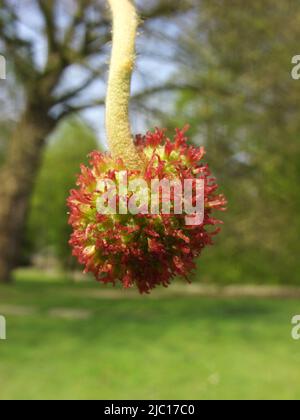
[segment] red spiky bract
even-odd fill
[[[133,215],[102,215],[97,212],[96,203],[100,193],[97,189],[99,180],[110,179],[117,182],[116,174],[127,169],[121,160],[114,161],[109,154],[94,152],[90,155],[90,167],[82,166],[77,183],[78,189],[72,190],[68,202],[70,213],[69,222],[74,230],[69,244],[73,247],[73,255],[77,257],[80,264],[85,265],[85,272],[92,272],[99,282],[116,284],[119,280],[126,289],[136,285],[141,293],[147,293],[158,285],[168,286],[174,277],[179,276],[187,278],[195,267],[195,260],[206,246],[213,244],[213,238],[220,230],[219,226],[222,222],[213,217],[214,210],[225,210],[226,201],[223,195],[217,193],[218,186],[208,167],[203,161],[204,149],[189,146],[185,129],[177,130],[173,140],[168,139],[165,131],[157,129],[153,132],[149,132],[144,136],[137,136],[136,145],[145,155],[148,163],[145,172],[127,171],[129,179],[144,178],[150,186],[152,179],[176,178],[181,180],[190,179],[203,179],[205,187],[205,212],[203,225],[186,226],[185,214],[179,215],[171,214],[147,215],[143,214]]]

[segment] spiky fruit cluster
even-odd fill
[[[168,139],[164,130],[157,130],[144,136],[136,136],[136,147],[144,153],[147,163],[144,172],[127,171],[128,179],[143,178],[150,187],[151,179],[202,179],[204,183],[205,208],[204,221],[201,225],[186,225],[186,213],[178,215],[174,214],[100,214],[97,210],[97,201],[103,192],[98,189],[99,181],[109,179],[118,184],[120,172],[127,170],[121,160],[116,161],[108,154],[93,152],[90,157],[90,167],[82,166],[77,183],[78,189],[72,190],[68,203],[70,210],[70,217],[69,221],[73,228],[73,232],[70,243],[73,248],[73,254],[85,268],[85,272],[92,272],[98,281],[105,283],[115,283],[120,280],[125,288],[136,285],[141,293],[147,293],[158,285],[168,286],[173,278],[177,276],[187,277],[195,267],[195,260],[206,246],[212,244],[213,238],[219,231],[221,222],[212,216],[213,210],[224,210],[225,198],[217,193],[217,185],[207,165],[203,163],[204,149],[189,146],[187,142],[186,130],[177,130],[173,140]],[[126,198],[130,200],[130,192]]]

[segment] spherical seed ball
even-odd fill
[[[77,183],[78,189],[72,190],[68,202],[70,213],[69,222],[74,230],[69,244],[73,247],[73,254],[85,268],[85,272],[92,272],[99,282],[116,284],[119,280],[126,289],[135,285],[141,293],[147,293],[158,285],[168,286],[173,278],[180,276],[187,278],[195,266],[195,260],[206,246],[213,244],[213,238],[220,230],[221,221],[214,218],[212,214],[214,210],[223,210],[226,203],[224,196],[217,193],[218,187],[215,180],[211,175],[208,165],[203,163],[204,149],[189,146],[185,130],[177,130],[173,140],[167,138],[165,131],[158,129],[154,132],[148,132],[146,136],[136,136],[136,147],[144,153],[147,162],[145,171],[128,171],[121,160],[115,161],[110,155],[97,152],[91,154],[90,167],[82,166]],[[187,213],[173,214],[178,198],[173,190],[171,197],[171,211],[167,214],[162,210],[164,199],[163,193],[157,195],[160,204],[158,214],[147,214],[151,206],[154,179],[180,180],[182,184],[187,180],[193,180],[193,191],[196,195],[196,180],[202,180],[204,196],[204,221],[200,224],[187,224]],[[120,185],[125,175],[128,182],[143,179],[143,186],[138,192],[139,199],[134,204],[137,214],[119,214],[121,209],[125,213],[132,199],[132,192],[120,193]],[[99,203],[104,197],[108,198],[109,206],[116,204],[117,211],[107,214],[99,211]],[[111,180],[112,189],[106,186]]]

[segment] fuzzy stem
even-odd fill
[[[113,17],[113,43],[107,94],[106,103],[106,127],[109,146],[111,152],[114,158],[122,158],[128,169],[138,170],[143,168],[143,160],[134,145],[130,126],[129,111],[129,106],[132,74],[135,63],[135,42],[138,24],[138,19],[135,7],[132,0],[108,0],[110,5]]]

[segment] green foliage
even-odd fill
[[[255,0],[250,2],[240,1],[204,0],[195,4],[195,14],[181,42],[188,65],[181,68],[181,77],[199,86],[199,91],[182,94],[177,103],[177,113],[174,125],[190,123],[192,128],[191,133],[196,141],[206,145],[207,159],[229,199],[228,213],[223,217],[225,221],[224,231],[214,249],[206,251],[204,257],[199,263],[200,278],[220,282],[264,282],[300,283],[300,271],[298,257],[300,250],[299,242],[300,220],[299,212],[300,200],[300,190],[298,184],[300,177],[300,109],[299,105],[300,83],[291,78],[291,58],[299,52],[300,26],[300,2],[279,2]]]
[[[93,132],[84,123],[77,119],[72,119],[62,124],[52,138],[45,154],[43,164],[35,186],[29,218],[27,232],[27,240],[32,244],[34,253],[52,255],[58,258],[65,265],[69,265],[74,263],[70,256],[71,252],[68,242],[71,230],[67,223],[68,216],[66,202],[70,189],[75,187],[76,177],[80,170],[80,163],[86,164],[88,160],[87,155],[92,151],[97,149],[97,141]]]

